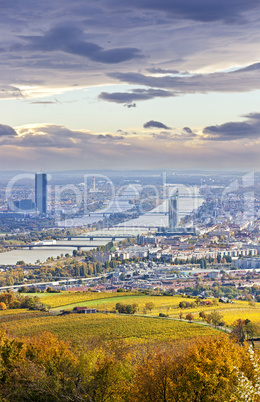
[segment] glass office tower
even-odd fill
[[[169,202],[169,230],[172,231],[173,231],[178,227],[179,223],[179,194],[178,190],[177,190],[174,196],[170,197]]]
[[[40,214],[46,214],[47,210],[47,174],[43,173],[36,173],[35,178],[35,201],[36,207]]]

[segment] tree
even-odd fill
[[[255,334],[257,333],[257,329],[256,325],[252,323],[252,322],[248,320],[248,322],[245,322],[245,330],[247,338],[247,339],[251,339],[254,338]]]
[[[9,286],[13,286],[14,284],[14,279],[11,275],[7,277],[6,280],[6,285]]]
[[[221,322],[223,318],[223,314],[222,316],[219,312],[215,311],[214,311],[210,314],[211,316],[211,320],[212,324],[216,327]]]
[[[3,302],[7,305],[5,306],[9,306],[10,303],[14,301],[14,294],[10,292],[5,292],[7,293],[0,294],[0,302]]]
[[[7,308],[6,304],[4,302],[0,302],[0,310],[6,310]]]
[[[17,261],[16,265],[26,265],[24,261],[22,260],[18,260],[20,261]]]
[[[240,343],[243,344],[245,340],[246,336],[246,332],[245,327],[246,325],[245,320],[239,319],[232,324],[233,328],[231,335]]]
[[[148,302],[146,303],[145,304],[145,309],[149,310],[151,312],[152,309],[154,309],[155,305],[153,302]]]
[[[190,313],[186,315],[185,319],[191,322],[192,321],[194,320],[194,315],[191,313]]]
[[[203,311],[202,311],[199,313],[199,317],[203,319],[204,321],[206,318],[206,313]]]
[[[196,343],[188,352],[185,358],[182,366],[184,371],[181,375],[177,376],[176,391],[178,398],[171,400],[186,401],[206,401],[225,402],[230,400],[229,396],[236,385],[236,374],[234,370],[234,366],[239,368],[249,360],[245,349],[235,344],[224,335],[204,339]]]
[[[23,286],[17,290],[19,291],[17,292],[22,293],[27,293],[29,290],[29,288],[25,286]]]
[[[186,303],[183,301],[179,303],[179,306],[181,309],[186,307]]]

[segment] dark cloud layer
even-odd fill
[[[9,137],[9,136],[13,137],[17,135],[16,131],[11,127],[9,126],[0,124],[0,137],[5,137],[5,136]]]
[[[135,89],[130,92],[118,92],[112,93],[102,92],[99,96],[100,99],[111,102],[120,103],[126,103],[130,104],[134,101],[138,101],[147,100],[159,97],[171,97],[175,95],[172,92],[158,89]]]
[[[240,92],[254,90],[258,88],[260,89],[260,63],[258,63],[230,72],[219,72],[208,74],[196,74],[184,76],[177,76],[167,75],[161,76],[147,75],[139,73],[124,73],[118,72],[110,73],[109,76],[122,82],[154,88],[154,91],[165,90],[165,96],[173,96],[196,93],[221,92]],[[129,95],[130,100],[134,94],[130,93],[105,94],[99,98],[119,103],[117,99],[121,99],[121,96],[126,100]],[[136,89],[134,93],[138,93],[138,89]],[[159,97],[164,95],[155,95]]]
[[[206,134],[206,139],[218,141],[228,141],[244,139],[253,139],[260,138],[260,113],[253,113],[243,116],[248,118],[246,121],[238,122],[228,122],[221,125],[209,126],[204,128],[203,134]]]
[[[149,121],[142,126],[145,128],[158,128],[168,130],[171,128],[169,127],[168,127],[164,124],[158,121],[150,120],[152,121]]]
[[[236,23],[242,20],[244,20],[242,16],[244,12],[258,8],[259,4],[258,0],[228,0],[230,1],[222,0],[215,1],[205,0],[159,0],[132,0],[130,4],[128,0],[106,0],[105,2],[108,6],[112,4],[115,7],[122,9],[124,7],[130,9],[134,8],[161,12],[165,13],[168,17],[178,19],[188,19],[197,21],[208,22],[221,20],[230,23]]]
[[[114,64],[141,57],[139,49],[135,48],[117,48],[105,50],[100,46],[92,42],[86,41],[84,33],[80,28],[70,25],[72,26],[62,26],[51,29],[43,35],[39,36],[25,36],[21,38],[29,42],[27,49],[34,51],[51,52],[56,51],[60,51],[90,59],[92,61],[109,64]],[[18,51],[21,47],[17,46]]]

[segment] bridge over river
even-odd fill
[[[58,249],[63,248],[73,248],[78,250],[78,251],[82,249],[83,248],[95,248],[99,247],[99,245],[79,244],[74,244],[76,243],[71,244],[67,243],[65,244],[58,243],[60,244],[31,244],[23,245],[25,244],[19,245],[5,245],[0,247],[9,248],[13,248],[18,249],[16,248],[23,249],[27,249],[31,250],[37,248],[54,248]]]

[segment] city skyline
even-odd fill
[[[234,0],[227,3],[221,0],[212,4],[205,0],[164,0],[160,2],[141,0],[128,3],[123,0],[101,0],[93,4],[80,0],[72,2],[57,0],[38,4],[30,0],[9,2],[2,0],[1,5],[2,23],[0,29],[1,74],[0,83],[0,144],[1,170],[18,169],[36,171],[83,169],[238,169],[259,170],[260,132],[259,98],[260,94],[260,64],[257,51],[259,39],[258,13],[260,6],[256,0],[244,2]]]

